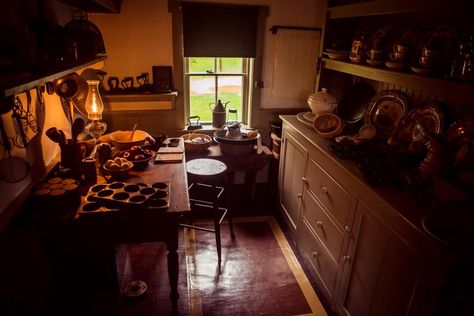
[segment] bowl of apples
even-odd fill
[[[119,157],[115,157],[117,158],[107,160],[103,166],[103,169],[105,173],[110,175],[113,179],[120,179],[125,177],[133,167],[134,165],[133,163],[128,160],[124,158]]]
[[[132,146],[130,149],[119,153],[118,157],[126,159],[133,163],[133,170],[141,170],[146,168],[151,160],[156,156],[156,152],[150,149],[146,149],[140,146]]]

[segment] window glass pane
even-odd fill
[[[219,72],[230,72],[241,73],[243,68],[242,63],[243,65],[243,59],[241,58],[218,58],[217,61],[217,67]]]
[[[215,58],[210,58],[198,57],[200,58],[195,57],[191,57],[190,59],[189,57],[189,71],[190,73],[197,72],[205,72],[210,71],[215,72],[215,61],[214,63]]]
[[[215,86],[215,76],[189,76],[190,87],[189,91],[190,101],[190,116],[199,115],[201,121],[212,121],[212,113],[209,107],[209,104],[215,102],[216,87]]]
[[[237,113],[238,115],[237,120],[241,121],[242,116],[243,92],[243,76],[218,76],[218,98],[224,103],[228,102],[226,109],[233,108],[237,109]],[[235,121],[235,115],[228,115],[227,120]]]

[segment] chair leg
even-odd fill
[[[220,222],[219,210],[218,205],[217,198],[216,195],[213,199],[213,211],[214,225],[216,244],[217,251],[218,257],[218,261],[220,265],[221,259],[221,242],[220,229],[220,225],[219,220]],[[216,190],[216,186],[213,186],[214,191]]]
[[[229,225],[230,230],[232,239],[235,239],[235,233],[234,235],[232,216],[231,190],[232,186],[231,186],[233,177],[226,177],[225,179],[224,188],[224,192],[226,197],[227,209],[227,213]]]

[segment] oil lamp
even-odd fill
[[[100,121],[102,118],[102,114],[104,106],[101,98],[99,92],[99,80],[87,80],[88,86],[88,92],[87,97],[85,103],[85,108],[87,112],[89,121],[86,125],[84,129],[85,132],[93,137],[95,139],[96,143],[102,134],[105,132],[107,125],[106,123]]]

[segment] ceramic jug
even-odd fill
[[[215,104],[213,103],[209,104],[209,107],[212,112],[212,124],[214,128],[221,128],[226,122],[226,106],[229,102],[224,103],[224,105],[219,99],[213,109],[211,108],[211,104]]]

